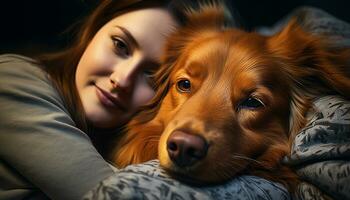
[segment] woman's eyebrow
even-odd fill
[[[122,31],[126,36],[129,41],[133,43],[136,47],[138,47],[138,43],[132,35],[126,28],[119,26],[114,26],[116,27]]]

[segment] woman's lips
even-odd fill
[[[99,98],[100,102],[107,107],[111,107],[114,108],[116,107],[122,110],[123,111],[127,111],[125,104],[116,97],[110,93],[104,90],[96,85],[95,84],[96,89],[96,93],[98,98]]]

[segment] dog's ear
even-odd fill
[[[342,49],[334,47],[331,43],[325,36],[317,36],[303,30],[300,25],[298,25],[297,19],[292,19],[288,25],[279,33],[269,39],[268,44],[268,48],[272,51],[273,55],[280,59],[282,63],[286,63],[285,70],[301,87],[306,86],[311,90],[320,89],[322,86],[350,98],[350,49]],[[322,85],[314,84],[318,83]]]
[[[268,39],[267,44],[268,49],[279,62],[281,67],[290,81],[292,102],[291,109],[292,120],[291,125],[292,133],[296,131],[303,125],[305,121],[304,117],[313,99],[321,95],[334,94],[339,94],[350,99],[350,50],[337,48],[332,45],[331,41],[327,41],[326,36],[317,36],[303,30],[296,19],[292,19],[288,25],[280,32]]]
[[[209,1],[201,2],[196,6],[185,7],[185,13],[186,19],[185,28],[191,29],[193,31],[202,31],[206,29],[221,29],[229,26],[233,26],[234,22],[232,15],[225,3],[222,1],[217,0],[215,1]]]

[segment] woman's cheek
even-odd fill
[[[134,98],[133,102],[134,106],[136,109],[141,106],[145,105],[147,103],[154,97],[155,93],[155,92],[149,85],[144,83],[145,84],[138,84],[135,89],[134,94],[135,94],[133,98]]]

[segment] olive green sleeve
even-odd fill
[[[28,58],[15,55],[1,55],[0,60],[0,174],[0,199],[7,198],[13,199],[27,194],[30,195],[35,192],[41,191],[51,199],[78,199],[101,180],[113,174],[113,170],[94,148],[88,136],[76,127],[70,116],[65,108],[61,99],[51,84],[45,73]]]

